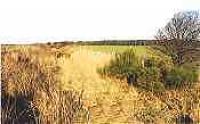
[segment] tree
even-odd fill
[[[188,57],[185,57],[189,54],[197,53],[199,52],[196,52],[200,50],[200,43],[199,39],[200,35],[200,15],[198,11],[183,11],[185,12],[181,12],[174,14],[173,18],[170,20],[164,28],[159,29],[157,35],[155,36],[158,41],[158,44],[164,48],[165,52],[166,52],[171,56],[174,63],[175,64],[179,65],[183,64],[188,61],[194,58],[192,56]]]

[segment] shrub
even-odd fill
[[[122,79],[123,79],[132,75],[138,79],[135,80],[137,86],[145,89],[150,90],[154,89],[155,92],[164,90],[165,86],[170,87],[179,87],[184,85],[182,84],[191,84],[196,81],[198,76],[197,72],[193,69],[190,69],[182,67],[174,67],[173,63],[169,59],[165,59],[157,57],[148,57],[142,60],[141,58],[135,56],[134,50],[130,49],[126,51],[121,53],[117,53],[114,59],[111,60],[110,63],[103,68],[98,70],[101,74],[105,75],[112,76]],[[131,81],[127,80],[130,85]]]
[[[196,82],[198,78],[198,74],[196,70],[180,67],[176,67],[174,68],[169,72],[167,74],[165,78],[165,85],[170,88],[176,88],[186,85],[190,85],[195,82]]]
[[[127,75],[132,74],[137,74],[138,72],[139,65],[138,58],[136,57],[134,52],[133,49],[130,49],[122,53],[118,53],[114,56],[116,57],[110,61],[109,65],[108,65],[101,69],[102,70],[98,72],[101,72],[103,74],[112,76],[120,78],[125,78]]]
[[[156,89],[154,89],[154,85],[159,82],[159,73],[157,70],[156,72],[157,68],[140,68],[140,72],[136,86],[139,88],[140,88],[150,91],[156,91]]]
[[[154,82],[152,86],[152,90],[154,93],[158,93],[159,94],[165,91],[165,87],[163,83],[159,82]]]
[[[141,70],[142,73],[140,75],[142,79],[141,80],[141,81],[146,82],[160,81],[160,69],[156,67],[150,67],[148,68],[143,68],[143,71],[141,68],[142,72]]]
[[[144,59],[144,66],[147,67],[153,67],[158,66],[156,65],[160,62],[154,57],[148,57]]]
[[[128,77],[131,75],[135,75],[132,77],[136,77],[138,79],[134,80],[138,83],[134,85],[136,86],[147,90],[151,90],[158,92],[164,89],[164,86],[160,83],[162,74],[161,71],[166,71],[168,64],[161,61],[162,60],[154,57],[149,57],[144,59],[144,65],[142,65],[142,59],[138,57],[136,57],[134,51],[131,49],[130,49],[126,51],[121,53],[117,53],[115,56],[115,58],[110,61],[109,65],[106,65],[104,68],[96,70],[100,73],[100,74],[117,77],[118,78],[123,78]]]
[[[171,70],[172,67],[173,69],[173,65],[172,61],[169,61],[171,60],[167,58],[155,57],[149,57],[147,58],[146,58],[144,62],[144,66],[147,68],[157,68],[157,70],[160,74],[159,73],[161,81],[162,79],[163,78],[167,75],[165,74]]]
[[[140,68],[140,73],[139,77],[140,87],[141,85],[144,89],[155,92],[160,92],[164,90],[164,87],[161,82],[161,70],[159,66],[160,60],[153,57],[149,57],[144,59],[144,67],[142,68]]]

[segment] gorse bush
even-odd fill
[[[168,59],[164,59],[160,57],[151,57],[141,58],[137,57],[132,49],[128,49],[128,50],[121,53],[116,53],[115,58],[111,60],[109,64],[105,66],[105,67],[98,70],[101,74],[122,79],[124,79],[130,75],[134,75],[131,77],[137,78],[136,82],[133,84],[137,84],[137,86],[141,87],[148,90],[161,91],[165,89],[165,87],[172,88],[179,87],[183,85],[184,83],[187,84],[191,84],[197,80],[198,76],[197,72],[193,69],[186,69],[182,67],[174,67],[173,62]],[[128,83],[130,83],[129,80]]]
[[[166,75],[166,73],[170,71],[173,67],[173,66],[172,62],[168,59],[164,58],[166,59],[159,57],[148,57],[144,59],[144,66],[146,70],[146,73],[152,75],[153,77],[151,78],[155,81],[164,81],[162,80]]]
[[[140,68],[143,70],[141,74],[139,75],[141,76],[140,80],[144,82],[149,82],[160,81],[160,69],[156,67],[143,67],[145,68]]]
[[[154,67],[158,65],[158,62],[156,58],[154,57],[147,57],[149,58],[145,58],[144,61],[144,66],[148,68],[150,67]]]
[[[123,79],[127,78],[128,83],[134,83],[138,87],[143,88],[147,90],[150,90],[159,91],[163,90],[163,85],[159,83],[161,82],[160,78],[161,74],[160,73],[161,69],[158,66],[159,60],[158,62],[156,58],[151,57],[143,59],[140,58],[136,56],[134,51],[131,49],[121,53],[117,53],[115,56],[115,58],[110,61],[109,65],[106,65],[105,67],[98,71],[102,74]],[[129,76],[131,75],[131,78],[136,82],[130,82]]]
[[[102,74],[104,74],[112,76],[121,78],[125,78],[126,76],[130,74],[134,74],[138,73],[139,64],[138,59],[135,55],[134,51],[132,50],[134,49],[130,49],[122,53],[118,53],[114,56],[116,57],[110,61],[109,65],[107,65],[102,69],[101,70]]]
[[[166,88],[165,87],[163,83],[161,82],[156,82],[152,83],[152,90],[151,88],[152,92],[159,94],[165,91]]]
[[[159,93],[165,90],[165,88],[162,82],[161,82],[159,69],[155,67],[150,67],[152,68],[145,68],[143,73],[138,77],[140,77],[139,81],[141,81],[137,83],[140,87],[146,90],[151,91],[157,93]]]
[[[165,84],[166,86],[171,88],[171,87],[175,88],[180,87],[185,85],[186,86],[191,85],[192,83],[197,81],[198,77],[198,72],[196,70],[180,67],[176,67],[174,68],[169,72],[167,74],[165,78]]]

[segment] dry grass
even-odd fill
[[[70,58],[61,58],[59,64],[62,66],[61,71],[61,78],[63,85],[63,89],[72,89],[80,91],[84,90],[83,97],[83,101],[85,108],[86,106],[90,113],[90,122],[93,123],[142,123],[133,115],[137,113],[137,109],[142,111],[145,107],[144,103],[144,98],[139,98],[141,97],[137,90],[132,87],[128,87],[127,83],[123,83],[118,80],[109,79],[111,78],[101,77],[97,72],[97,68],[101,67],[108,63],[113,56],[111,54],[98,52],[89,50],[84,47],[78,47],[75,51]],[[154,99],[152,102],[160,104],[158,99]],[[158,106],[153,105],[154,108]]]
[[[97,72],[97,68],[101,67],[108,63],[113,56],[111,53],[90,50],[86,46],[82,47],[80,46],[75,48],[74,52],[70,58],[60,58],[59,63],[58,63],[61,67],[61,78],[63,85],[63,89],[72,89],[80,91],[84,90],[83,97],[83,102],[84,106],[89,110],[90,118],[90,123],[155,123],[162,124],[169,123],[167,124],[175,123],[175,119],[177,115],[184,112],[184,110],[177,109],[175,108],[169,109],[167,103],[161,99],[167,100],[167,95],[171,95],[170,102],[174,102],[175,96],[172,97],[173,91],[165,92],[159,96],[156,93],[156,95],[151,92],[147,92],[133,87],[128,87],[124,81],[116,80],[100,76]],[[195,120],[198,121],[198,111],[193,109],[192,108],[190,114],[196,116]],[[186,98],[183,94],[184,91],[176,91],[179,95],[179,100]],[[190,99],[196,100],[195,96],[198,97],[197,95],[193,95]],[[178,106],[179,103],[172,103]],[[183,107],[185,107],[182,100]]]
[[[12,48],[3,47],[1,52],[2,70],[1,80],[2,84],[2,101],[4,102],[1,121],[3,123],[36,123],[36,118],[38,118],[37,123],[47,124],[62,123],[68,123],[70,124],[76,121],[78,111],[82,110],[81,93],[71,90],[65,91],[61,90],[59,78],[57,76],[59,72],[59,67],[57,67],[54,55],[48,53],[41,50],[38,51],[38,47],[25,47],[19,46],[19,48],[16,47]],[[37,110],[37,115],[35,115],[33,110]],[[24,102],[19,103],[22,99]],[[32,115],[34,117],[28,117]],[[28,113],[25,111],[29,111]]]
[[[108,63],[113,56],[111,53],[91,50],[86,47],[88,46],[67,46],[60,48],[51,48],[47,46],[25,46],[21,47],[11,48],[15,51],[2,54],[2,65],[4,65],[2,69],[2,79],[7,87],[6,91],[11,95],[16,95],[16,92],[21,93],[34,91],[33,100],[31,102],[40,112],[40,121],[45,124],[60,123],[75,123],[82,122],[80,123],[109,124],[119,124],[123,123],[138,124],[148,123],[167,124],[174,124],[176,115],[177,115],[183,112],[191,114],[198,121],[200,109],[199,111],[199,91],[197,86],[189,91],[166,91],[159,95],[129,86],[122,80],[111,79],[106,77],[101,77],[97,72],[97,68],[101,67]],[[186,105],[190,105],[186,110],[185,102],[181,99],[186,99],[191,102]],[[178,103],[174,101],[177,97],[182,102]],[[168,108],[168,104],[175,105],[174,108]],[[179,104],[183,106],[183,109],[177,109]],[[30,60],[28,63],[23,60],[27,58]],[[17,61],[22,56],[22,61]],[[22,52],[15,52],[18,50]],[[191,104],[195,102],[197,104]],[[26,66],[29,68],[24,68]]]

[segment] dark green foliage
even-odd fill
[[[132,75],[137,78],[132,82],[131,83],[140,88],[155,92],[162,92],[166,87],[169,88],[175,88],[183,86],[188,86],[190,85],[198,79],[198,73],[194,69],[183,67],[174,67],[174,66],[170,60],[165,59],[157,57],[148,57],[144,59],[137,57],[132,49],[130,49],[122,53],[117,53],[114,59],[111,60],[109,64],[103,68],[98,70],[102,75],[105,75],[122,79],[127,79],[127,83],[130,83],[129,79],[130,75]]]
[[[145,72],[142,77],[143,79],[140,78],[140,82],[138,82],[138,86],[148,91],[151,91],[155,93],[160,93],[164,91],[165,89],[165,87],[161,81],[160,83],[161,78],[160,80],[160,74],[158,70],[156,69],[158,68],[153,68],[149,69],[146,69]]]
[[[157,57],[158,58],[154,57],[148,57],[150,58],[145,58],[144,61],[144,67],[140,69],[141,74],[140,72],[141,81],[146,82],[162,82],[162,77],[164,77],[165,73],[168,72],[171,67],[171,66],[167,60],[165,61],[164,61],[161,59]]]
[[[175,88],[180,87],[186,85],[190,85],[194,82],[196,82],[198,78],[198,74],[196,70],[186,68],[180,67],[176,67],[174,68],[169,72],[167,74],[165,80],[165,85],[168,87],[173,88],[171,87]]]
[[[108,75],[109,76],[118,78],[123,79],[127,78],[131,75],[135,75],[133,76],[137,78],[136,80],[135,78],[136,82],[134,82],[135,86],[148,90],[155,91],[160,91],[164,89],[163,85],[159,82],[161,82],[160,76],[161,78],[161,69],[157,66],[159,66],[160,60],[156,58],[150,57],[152,58],[147,58],[144,60],[136,56],[132,48],[122,53],[117,53],[114,59],[110,61],[109,65],[108,65],[101,69],[98,69],[98,72],[104,75]],[[142,61],[144,61],[144,65],[142,65]],[[163,64],[161,65],[165,67],[165,64]]]
[[[110,61],[109,65],[105,66],[104,68],[99,70],[102,74],[104,74],[112,76],[119,78],[125,78],[127,75],[132,74],[137,74],[139,70],[138,59],[135,55],[135,54],[133,50],[134,49],[130,49],[122,53],[118,53],[116,54],[114,59]]]
[[[142,76],[143,80],[148,82],[159,81],[160,79],[160,69],[157,67],[151,67],[147,68],[147,67],[142,70],[144,70],[141,76]]]
[[[163,83],[159,82],[154,82],[152,85],[152,91],[155,93],[162,93],[165,89],[165,87]]]
[[[144,61],[144,66],[147,67],[151,67],[158,66],[156,65],[160,62],[156,61],[156,58],[154,57],[150,57],[152,58],[146,58]]]

